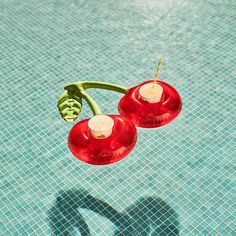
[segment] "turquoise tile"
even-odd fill
[[[1,19],[0,26],[0,76],[1,94],[0,101],[0,199],[1,218],[0,223],[0,235],[6,236],[19,235],[74,235],[102,235],[146,235],[152,231],[153,235],[213,236],[217,235],[228,236],[236,235],[235,228],[235,155],[236,151],[235,136],[235,29],[235,1],[202,1],[150,1],[104,1],[46,0],[40,1],[2,0],[0,10]],[[149,130],[138,128],[138,142],[129,157],[112,166],[97,167],[86,165],[73,158],[68,149],[67,142],[68,131],[78,121],[92,116],[89,106],[84,103],[82,112],[78,120],[70,125],[62,121],[56,107],[58,97],[67,83],[82,80],[93,80],[120,84],[129,88],[153,77],[157,61],[162,54],[164,61],[159,79],[173,85],[179,92],[183,101],[183,108],[179,117],[164,127]],[[118,114],[117,105],[122,95],[107,91],[91,90],[89,92],[99,104],[105,113]],[[63,197],[63,204],[59,201],[62,191],[66,193]]]

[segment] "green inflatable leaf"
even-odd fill
[[[67,122],[71,122],[75,120],[79,115],[82,109],[82,100],[78,93],[78,91],[73,89],[72,90],[68,89],[67,91],[62,94],[59,98],[57,106],[62,118]]]

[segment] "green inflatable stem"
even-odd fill
[[[102,112],[100,108],[92,97],[86,93],[82,85],[80,84],[82,83],[77,83],[75,84],[70,84],[64,87],[66,88],[63,89],[70,91],[76,91],[79,97],[83,98],[87,103],[90,107],[94,115],[98,115],[103,113]]]
[[[84,99],[90,107],[94,115],[98,115],[103,113],[102,112],[100,108],[95,101],[90,95],[86,93],[86,89],[94,88],[111,90],[117,92],[125,94],[128,90],[128,89],[122,86],[117,85],[108,83],[92,81],[84,81],[80,82],[77,82],[68,84],[64,88],[66,91],[60,97],[57,104],[58,108],[59,111],[63,119],[68,122],[74,121],[79,115],[82,109],[82,99]]]
[[[78,82],[72,83],[66,86],[75,85],[79,88],[86,90],[87,89],[94,88],[110,90],[121,93],[125,94],[128,90],[128,88],[121,86],[113,84],[101,82],[91,81],[84,81],[82,82]]]
[[[94,115],[98,115],[103,113],[102,112],[100,108],[97,104],[93,98],[84,91],[80,91],[81,94],[83,99],[85,99],[87,103],[90,107]]]

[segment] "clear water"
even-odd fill
[[[177,235],[176,227],[180,228],[180,235],[223,235],[236,235],[235,196],[235,159],[236,155],[235,134],[235,94],[236,90],[235,69],[235,17],[236,5],[234,0],[209,0],[189,1],[185,0],[147,1],[83,1],[75,0],[39,1],[1,0],[0,5],[0,101],[0,171],[1,175],[0,210],[0,235],[53,235],[90,235],[114,235],[116,230],[116,235]],[[183,101],[183,109],[178,119],[166,126],[159,129],[138,129],[138,143],[128,158],[114,165],[105,167],[95,167],[83,164],[72,157],[67,147],[67,135],[73,124],[66,124],[59,116],[56,106],[58,97],[63,91],[63,86],[68,83],[81,80],[105,81],[131,87],[153,77],[157,61],[161,54],[165,61],[159,79],[172,84],[181,94]],[[97,100],[105,113],[117,113],[117,105],[121,95],[116,93],[90,89],[90,94]],[[80,119],[91,117],[91,112],[85,104]],[[136,231],[132,234],[128,225],[132,225]],[[108,215],[105,218],[95,212]]]

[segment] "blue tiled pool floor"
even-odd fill
[[[0,4],[0,112],[0,232],[1,236],[51,235],[134,236],[141,235],[232,236],[236,235],[235,188],[236,155],[235,130],[235,97],[236,91],[235,68],[235,1],[229,0],[188,1],[184,0],[149,1],[125,0],[112,1],[46,0],[38,1],[2,0]],[[164,62],[159,79],[171,84],[180,92],[183,102],[183,110],[176,120],[164,127],[150,130],[138,128],[138,141],[132,153],[124,160],[114,165],[103,167],[95,167],[81,163],[71,155],[67,147],[67,135],[73,124],[67,124],[61,119],[56,107],[57,99],[63,91],[63,86],[73,81],[90,80],[114,83],[129,87],[153,78],[157,62],[162,54]],[[122,95],[112,92],[97,90],[89,90],[89,94],[97,101],[105,114],[117,114],[117,104]],[[89,108],[85,103],[79,120],[93,116]]]

